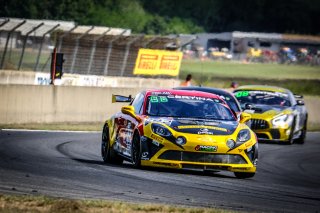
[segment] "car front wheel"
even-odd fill
[[[105,163],[122,164],[123,160],[110,146],[110,144],[109,129],[107,125],[106,125],[103,130],[102,137],[101,149],[101,153],[103,160]]]
[[[140,141],[140,137],[138,133],[136,133],[133,138],[132,145],[132,152],[131,154],[132,162],[134,166],[134,167],[139,168],[141,165],[141,150]]]

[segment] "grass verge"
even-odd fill
[[[79,200],[63,199],[40,196],[30,196],[4,195],[0,195],[0,212],[7,213],[18,212],[16,213],[29,212],[39,212],[52,213],[50,212],[69,213],[77,212],[81,213],[84,212],[88,213],[95,212],[101,212],[120,213],[124,212],[137,213],[165,213],[169,212],[174,213],[231,213],[236,211],[225,210],[213,208],[195,208],[179,206],[154,204],[137,204],[126,202],[115,201],[95,200]]]
[[[304,95],[320,95],[320,89],[320,66],[287,65],[271,64],[246,64],[237,62],[215,61],[183,60],[181,67],[180,79],[184,81],[186,74],[192,74],[195,84],[199,85],[222,88],[229,88],[232,81],[237,81],[239,85],[254,84],[273,85],[287,88],[296,93]]]

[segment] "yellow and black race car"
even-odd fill
[[[252,116],[251,123],[251,128],[256,134],[259,140],[269,141],[268,140],[283,142],[291,144],[295,141],[300,143],[304,143],[307,129],[307,124],[308,114],[301,96],[295,95],[287,89],[272,86],[252,85],[238,87],[234,92],[236,97],[240,103],[242,108]]]
[[[244,122],[252,117],[248,114],[242,112],[239,123],[237,116],[219,96],[208,93],[196,91],[168,90],[148,90],[140,93],[131,101],[131,97],[119,96],[113,96],[116,102],[131,102],[130,105],[121,108],[121,112],[117,113],[104,123],[101,150],[102,157],[105,162],[118,164],[126,160],[133,163],[135,167],[145,166],[181,169],[193,169],[207,171],[218,171],[225,170],[233,172],[237,178],[249,178],[255,175],[258,156],[258,145],[256,135]]]

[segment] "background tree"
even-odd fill
[[[284,33],[320,34],[320,0],[314,0],[206,0],[134,0],[44,0],[40,1],[34,0],[12,0],[8,1],[2,0],[0,14],[1,17],[9,17],[39,19],[46,19],[74,21],[81,25],[98,25],[111,27],[126,28],[132,29],[133,33],[160,34],[209,32],[242,31],[271,32]]]

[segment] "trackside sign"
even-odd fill
[[[162,50],[144,49],[139,49],[139,52],[137,57],[133,75],[164,75],[177,76],[179,73],[181,62],[182,56],[182,52],[178,51],[166,51]]]

